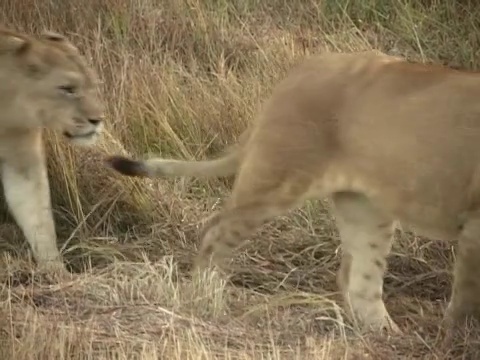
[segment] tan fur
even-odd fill
[[[56,242],[56,236],[50,201],[50,195],[42,139],[42,129],[47,128],[60,131],[74,144],[87,145],[94,143],[101,131],[103,122],[103,111],[102,104],[97,97],[97,78],[75,46],[59,34],[47,32],[37,37],[30,36],[0,27],[0,142],[1,174],[6,200],[13,215],[25,235],[39,266],[63,272],[64,268]]]
[[[266,221],[304,203],[306,199],[332,198],[344,254],[338,278],[339,284],[351,314],[361,327],[399,331],[385,309],[382,299],[383,277],[393,234],[393,224],[397,221],[425,236],[448,240],[459,239],[459,246],[452,297],[447,313],[451,324],[460,323],[469,315],[480,319],[480,74],[436,66],[412,63],[375,52],[349,54],[331,53],[310,58],[297,66],[276,88],[238,148],[219,160],[196,162],[185,162],[163,159],[137,161],[115,156],[109,160],[112,167],[125,174],[135,176],[213,176],[237,174],[232,194],[225,207],[206,225],[196,267],[204,268],[212,255],[216,263]]]

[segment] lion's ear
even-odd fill
[[[65,50],[71,53],[78,54],[79,54],[79,52],[78,48],[74,45],[64,36],[58,33],[51,31],[45,31],[40,35],[40,39],[48,41],[57,43],[58,44]]]
[[[62,35],[58,33],[51,31],[44,31],[40,36],[44,39],[49,41],[60,42],[64,42],[68,40]]]
[[[19,56],[25,54],[30,49],[32,44],[28,39],[18,36],[12,34],[8,34],[0,38],[0,53],[11,53]]]

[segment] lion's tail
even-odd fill
[[[120,156],[112,156],[107,159],[107,164],[120,173],[127,176],[145,177],[152,178],[182,176],[207,177],[221,177],[235,174],[240,164],[240,150],[228,152],[225,156],[213,160],[197,161],[187,161],[163,159],[159,158],[154,158],[143,160],[135,160]]]

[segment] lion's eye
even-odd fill
[[[64,85],[59,87],[59,89],[63,92],[69,95],[73,95],[75,94],[77,90],[75,86],[69,85]]]

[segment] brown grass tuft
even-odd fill
[[[5,0],[0,1],[0,22],[20,30],[37,32],[48,28],[68,35],[83,49],[102,77],[109,122],[104,140],[95,148],[87,151],[71,148],[53,134],[48,134],[49,166],[59,241],[68,262],[78,276],[70,282],[52,286],[36,273],[28,258],[28,247],[4,208],[0,233],[0,247],[4,254],[0,275],[0,353],[2,359],[432,359],[478,358],[479,345],[474,336],[455,339],[459,346],[447,351],[442,347],[438,328],[451,283],[452,245],[401,233],[391,255],[385,284],[387,306],[406,334],[391,340],[376,334],[361,337],[353,333],[337,301],[335,274],[338,265],[336,229],[324,203],[315,201],[265,226],[239,251],[232,262],[232,277],[227,283],[214,273],[193,281],[188,275],[202,223],[218,206],[232,183],[225,180],[176,179],[156,181],[120,177],[102,165],[106,154],[143,154],[150,151],[177,158],[206,158],[234,142],[283,73],[301,57],[318,52],[335,50],[346,51],[373,48],[422,60],[477,69],[478,28],[479,9],[473,2],[399,1],[296,0],[291,2],[244,0],[185,0],[171,1],[97,0],[71,1]]]

